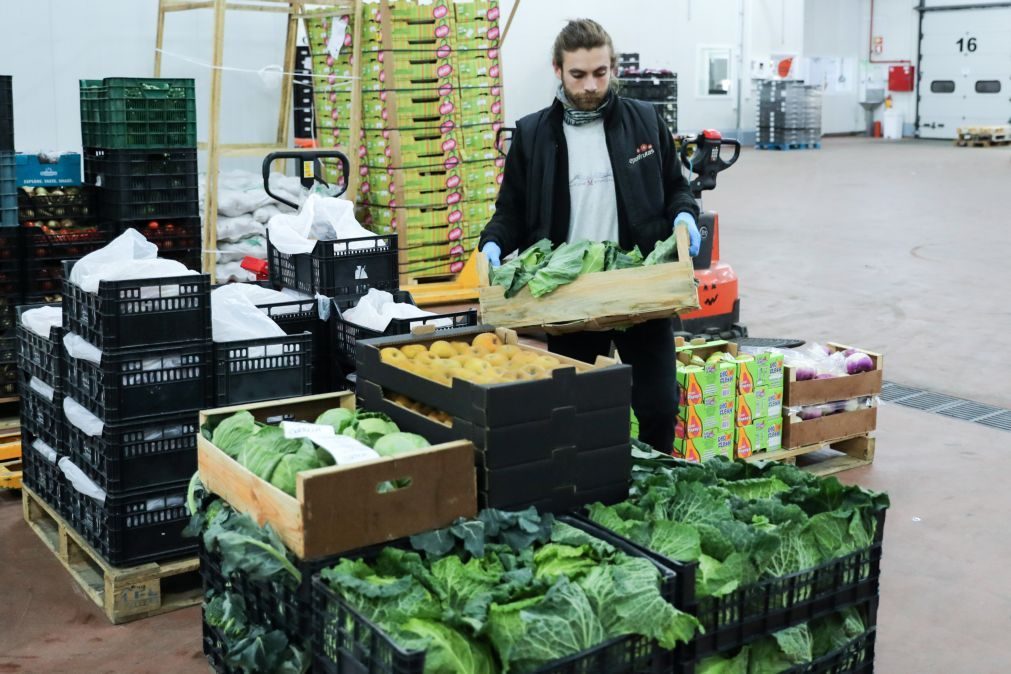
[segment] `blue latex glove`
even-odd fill
[[[489,263],[492,268],[498,268],[501,264],[501,249],[499,245],[493,242],[487,242],[482,249],[482,252],[487,256]]]
[[[684,224],[687,228],[690,242],[689,253],[691,257],[697,256],[700,250],[701,242],[701,236],[695,219],[689,212],[680,212],[675,218],[673,223],[674,229],[680,224]]]

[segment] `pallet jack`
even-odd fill
[[[719,218],[716,212],[703,210],[702,193],[716,188],[716,176],[736,163],[740,155],[741,145],[737,140],[724,138],[718,130],[708,129],[698,134],[675,136],[675,142],[682,164],[695,178],[689,180],[690,188],[701,209],[698,224],[701,236],[700,252],[693,260],[697,282],[700,306],[698,310],[681,315],[682,326],[674,334],[688,341],[699,336],[708,340],[722,339],[736,342],[741,346],[761,348],[790,348],[802,345],[805,340],[749,337],[747,328],[740,323],[740,306],[739,279],[733,268],[720,258]]]

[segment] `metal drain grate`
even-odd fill
[[[901,385],[890,382],[883,382],[880,398],[882,402],[891,403],[952,418],[963,420],[1011,432],[1011,410],[909,386]]]
[[[1005,411],[996,415],[992,415],[978,421],[977,423],[1002,430],[1011,431],[1011,411]]]
[[[930,392],[925,391],[916,395],[903,398],[896,402],[901,405],[925,411],[932,411],[960,402],[960,399],[948,395]]]
[[[883,382],[882,391],[880,395],[881,400],[885,402],[895,402],[900,399],[925,392],[921,389],[900,385],[889,382]]]
[[[1000,408],[975,402],[960,402],[958,404],[938,410],[937,413],[949,417],[971,421],[976,421],[989,416],[1004,411]]]

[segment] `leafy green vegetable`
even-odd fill
[[[512,260],[490,271],[490,283],[505,288],[505,297],[510,298],[516,295],[533,277],[540,268],[547,264],[552,248],[550,240],[542,239]]]
[[[580,275],[591,273],[600,272],[605,270],[606,254],[607,249],[605,244],[600,242],[590,243],[584,256],[582,266],[580,270]]]
[[[352,437],[368,447],[373,448],[377,441],[384,436],[399,432],[399,428],[387,415],[377,412],[368,412],[359,410],[355,413],[354,420],[343,430],[343,435]]]
[[[504,606],[492,605],[489,621],[489,634],[507,672],[513,666],[522,671],[528,671],[540,665],[589,649],[605,640],[607,634],[582,588],[560,576],[544,597],[536,603],[523,602]]]
[[[777,674],[795,666],[812,662],[812,644],[811,635],[807,625],[803,624],[774,633],[772,636],[760,640],[751,646],[751,658],[749,668],[749,674]]]
[[[299,472],[311,470],[333,464],[332,459],[329,464],[321,462],[318,452],[310,443],[309,447],[304,445],[295,452],[283,455],[275,467],[269,482],[288,494],[296,494],[296,477]]]
[[[220,594],[209,592],[204,608],[204,618],[208,624],[220,631],[225,638],[237,638],[243,636],[247,629],[247,621],[245,601],[241,595],[230,592],[224,592]]]
[[[409,648],[426,651],[425,674],[494,674],[496,667],[488,648],[483,644],[473,642],[458,631],[442,623],[414,618],[406,622],[398,633]]]
[[[254,418],[248,411],[241,411],[221,421],[214,430],[211,439],[214,445],[233,458],[236,458],[247,440],[260,429]]]
[[[494,671],[525,671],[596,646],[613,637],[636,634],[652,638],[669,648],[690,640],[698,625],[694,618],[675,609],[660,594],[660,571],[646,559],[629,557],[610,544],[531,508],[522,512],[482,511],[476,520],[460,520],[450,527],[411,538],[413,550],[385,547],[371,564],[358,560],[345,560],[321,573],[322,579],[405,649],[426,650],[425,672],[481,671],[490,657]]]
[[[582,272],[584,258],[590,249],[592,242],[584,241],[562,244],[553,252],[547,264],[538,270],[528,284],[531,295],[536,298],[549,294],[558,288],[575,280]]]
[[[750,647],[744,646],[735,656],[726,656],[722,654],[718,654],[704,659],[695,667],[695,674],[748,674],[749,669]]]
[[[335,433],[340,434],[352,421],[355,415],[353,411],[345,408],[333,408],[318,416],[314,423],[318,425],[331,425],[334,429]]]
[[[676,235],[672,233],[670,237],[657,243],[652,251],[643,262],[643,266],[648,266],[672,262],[677,260],[677,246]]]
[[[397,431],[379,438],[375,443],[374,448],[376,452],[382,456],[392,456],[422,448],[429,447],[430,443],[426,439],[421,436],[416,434]]]
[[[610,506],[591,504],[585,511],[594,522],[665,556],[686,563],[696,562],[696,592],[700,598],[724,596],[759,580],[802,572],[828,561],[866,549],[873,544],[877,513],[888,505],[887,496],[840,484],[835,478],[819,479],[792,467],[769,464],[750,464],[717,460],[698,465],[645,451],[634,451],[630,500]],[[845,578],[848,583],[859,578]]]
[[[637,245],[632,251],[628,252],[623,251],[615,242],[605,242],[605,270],[608,271],[618,269],[623,269],[642,266],[643,257]]]

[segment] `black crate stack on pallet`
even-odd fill
[[[756,125],[757,132],[756,145],[759,149],[815,149],[820,148],[822,107],[822,93],[820,88],[797,81],[765,81],[757,82],[758,105]]]
[[[17,368],[16,357],[6,358],[15,351],[15,307],[23,300],[23,277],[20,259],[19,234],[17,228],[17,196],[15,178],[16,159],[14,149],[12,83],[12,76],[2,75],[0,79],[0,400],[17,396]]]
[[[67,482],[58,464],[59,459],[66,456],[66,428],[63,409],[64,384],[63,376],[62,339],[63,334],[59,304],[20,305],[16,310],[17,376],[21,397],[21,418],[23,483],[60,515],[66,518],[66,496]],[[33,330],[23,320],[26,313],[38,310],[48,311],[54,320]]]
[[[195,95],[193,79],[107,78],[103,80],[80,80],[80,94],[85,182],[94,185],[98,214],[113,237],[128,228],[137,229],[159,247],[161,257],[180,261],[190,268],[200,269],[201,229],[198,186]]]
[[[101,351],[100,363],[64,348],[64,388],[68,453],[73,463],[106,494],[104,503],[71,487],[67,489],[67,520],[110,564],[122,566],[192,554],[195,550],[194,540],[181,537],[188,518],[185,502],[188,481],[196,469],[196,440],[199,410],[212,407],[213,395],[210,286],[208,275],[100,282],[96,288],[82,288],[71,281],[73,263],[64,265],[63,330],[76,335]]]
[[[658,109],[672,134],[677,134],[677,103],[678,97],[677,74],[670,70],[662,69],[640,68],[639,55],[634,53],[619,54],[619,64],[618,91],[622,96],[652,104]]]

